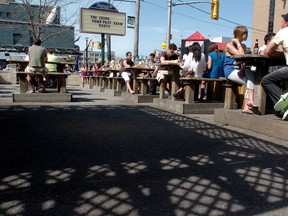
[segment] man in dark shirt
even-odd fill
[[[158,82],[164,90],[164,94],[165,98],[169,98],[171,96],[167,87],[167,83],[170,79],[171,75],[171,71],[169,67],[167,67],[159,66],[154,72],[152,76],[155,77],[158,81]],[[177,52],[177,46],[174,44],[170,44],[170,45],[167,52],[166,51],[162,53],[161,54],[160,59],[160,63],[164,63],[165,61],[174,60],[179,60],[179,57],[176,52]],[[178,79],[180,78],[176,79],[176,83],[179,87],[180,84],[180,80]]]

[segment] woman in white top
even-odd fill
[[[188,55],[182,68],[182,72],[181,77],[202,77],[203,74],[206,69],[207,68],[205,55],[201,52],[201,47],[199,43],[197,42],[195,42],[189,47],[190,51]],[[180,98],[182,90],[183,90],[183,86],[180,87],[180,88],[173,96],[177,98]]]

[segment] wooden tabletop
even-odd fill
[[[149,71],[154,70],[153,68],[145,67],[142,66],[142,67],[137,66],[139,67],[136,66],[132,66],[134,67],[130,67],[126,69],[140,70],[151,70]]]
[[[172,67],[176,67],[180,68],[180,67],[179,63],[167,61],[168,62],[158,63],[157,66],[161,66],[168,67],[168,66]]]
[[[29,63],[29,60],[17,60],[19,59],[16,60],[10,59],[6,61],[9,61],[7,62],[14,63]],[[62,66],[62,64],[66,65],[67,64],[71,64],[71,62],[67,62],[53,61],[48,61],[44,63],[55,64],[61,64]]]
[[[263,64],[268,66],[279,65],[285,65],[286,63],[286,62],[285,58],[282,59],[269,57],[268,55],[250,54],[246,54],[242,55],[234,55],[230,57],[236,60],[236,62],[244,62],[248,64]]]

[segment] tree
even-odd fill
[[[42,39],[40,40],[45,41],[50,38],[71,30],[71,26],[73,26],[77,20],[77,16],[72,16],[68,17],[67,14],[60,14],[61,11],[65,12],[67,9],[67,7],[77,3],[77,1],[69,0],[19,0],[16,2],[20,3],[23,10],[24,16],[25,17],[21,19],[28,24],[28,28],[31,36],[32,36],[33,40],[38,39]]]

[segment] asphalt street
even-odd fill
[[[212,115],[180,115],[156,108],[148,104],[132,104],[119,97],[114,97],[90,89],[70,86],[68,90],[74,94],[74,101],[70,103],[47,104],[23,103],[13,103],[10,95],[18,89],[16,85],[0,85],[0,119],[1,123],[0,166],[0,216],[41,216],[116,216],[120,215],[143,216],[180,216],[184,215],[195,216],[288,216],[288,141],[278,139],[232,127],[214,123]]]

